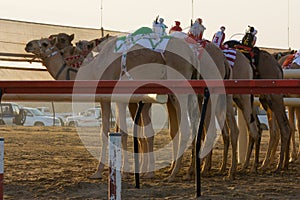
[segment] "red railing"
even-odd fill
[[[232,94],[300,94],[300,80],[295,79],[289,80],[226,80],[222,81],[218,80],[209,80],[205,81],[201,80],[192,80],[188,81],[182,80],[155,80],[136,81],[132,80],[128,81],[0,81],[0,87],[2,94],[109,94],[113,93],[124,94],[128,94],[128,91],[133,91],[137,94],[157,93],[158,94],[181,93],[190,93],[187,89],[193,88],[196,93],[203,93],[204,88],[208,87],[211,93],[224,93],[224,92]]]

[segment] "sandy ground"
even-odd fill
[[[5,137],[5,152],[4,199],[107,199],[107,167],[104,173],[106,174],[102,180],[92,180],[87,177],[93,173],[98,162],[86,149],[79,137],[75,128],[59,127],[19,127],[0,127],[0,137]],[[292,163],[288,172],[280,174],[273,174],[270,171],[264,174],[253,174],[249,172],[246,174],[239,173],[234,181],[225,181],[223,175],[219,174],[217,170],[220,165],[222,145],[218,143],[214,154],[212,171],[210,177],[202,177],[201,185],[202,193],[201,199],[300,199],[300,164]],[[184,181],[183,177],[187,169],[189,162],[188,151],[184,158],[184,166],[181,170],[176,180],[172,184],[163,180],[169,176],[168,167],[163,168],[155,172],[155,178],[151,180],[141,178],[141,189],[135,189],[134,184],[134,177],[122,180],[122,199],[194,199],[195,195],[195,186],[194,181]],[[160,146],[163,141],[169,141],[167,131],[156,135],[155,144]],[[266,149],[268,133],[264,132],[263,144],[261,156],[261,161]],[[97,135],[98,131],[94,129],[86,129],[87,135]]]

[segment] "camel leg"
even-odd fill
[[[173,151],[172,152],[172,162],[169,171],[173,173],[178,173],[173,171],[175,165],[178,149],[178,142],[179,144],[178,137],[178,129],[179,129],[178,125],[178,121],[176,111],[173,100],[171,98],[173,97],[169,97],[169,99],[167,103],[168,114],[169,118],[169,126],[170,134],[172,142],[172,147]]]
[[[261,171],[266,171],[270,165],[270,164],[274,159],[275,154],[279,140],[278,142],[277,137],[278,139],[277,135],[279,135],[276,129],[276,123],[274,114],[269,107],[268,109],[267,107],[267,111],[266,111],[268,119],[269,127],[269,133],[270,133],[268,145],[267,152],[265,156],[265,158],[260,168]],[[273,157],[272,155],[273,153]]]
[[[288,112],[288,116],[289,122],[291,129],[291,139],[292,149],[290,158],[290,162],[292,162],[296,160],[297,158],[297,151],[295,137],[296,126],[295,125],[295,110],[296,108],[291,106],[287,106]]]
[[[189,104],[190,105],[195,105],[193,106],[189,106],[189,116],[191,123],[192,134],[194,139],[191,145],[192,149],[192,153],[190,157],[191,157],[189,168],[187,173],[185,177],[183,178],[186,180],[190,180],[192,179],[194,174],[195,174],[195,139],[198,132],[200,117],[200,108],[199,110],[200,105],[200,101],[198,101],[198,99],[197,95],[189,95],[189,100],[188,98]]]
[[[106,161],[106,157],[108,145],[108,135],[110,124],[109,122],[111,110],[111,103],[109,102],[101,102],[102,123],[102,134],[101,143],[102,141],[101,148],[102,146],[101,156],[99,160],[99,163],[96,172],[88,178],[97,179],[101,179],[102,177],[102,175]]]
[[[224,146],[223,154],[223,158],[221,166],[219,172],[220,170],[220,173],[224,174],[226,170],[226,166],[228,157],[229,146],[230,142],[229,136],[230,138],[229,132],[229,128],[227,124],[228,123],[224,123],[224,126],[222,130],[222,135]]]
[[[123,178],[128,178],[129,176],[129,172],[133,170],[130,169],[130,166],[128,160],[129,160],[128,155],[128,145],[127,147],[128,139],[128,132],[126,120],[126,110],[127,104],[125,103],[116,103],[116,116],[117,124],[120,129],[119,131],[121,132],[122,136],[122,166],[123,166],[122,170],[123,174]]]
[[[177,118],[180,119],[180,123],[179,130],[180,128],[179,139],[179,146],[178,151],[176,157],[177,159],[173,170],[169,178],[168,177],[168,181],[173,181],[176,175],[180,168],[180,164],[183,156],[183,154],[189,146],[188,143],[190,138],[191,138],[189,125],[188,118],[188,112],[187,114],[188,108],[188,96],[186,95],[177,95],[178,99],[176,99],[175,104]]]
[[[153,151],[154,149],[154,134],[155,134],[151,121],[150,113],[151,105],[150,103],[146,103],[148,104],[144,104],[144,106],[142,110],[142,123],[144,130],[143,129],[144,135],[144,141],[143,156],[144,154],[143,161],[141,166],[142,168],[142,172],[144,172],[143,177],[146,178],[152,178],[154,177],[155,165],[155,160]]]
[[[299,122],[300,118],[300,109],[298,106],[295,110],[297,122],[297,131],[299,136],[298,140],[299,138],[298,145],[298,153],[296,161],[298,164],[300,161],[300,120]]]
[[[237,121],[236,123],[235,116],[232,101],[232,95],[227,95],[227,108],[226,117],[228,124],[229,127],[231,128],[230,133],[230,137],[232,148],[232,154],[231,165],[228,178],[232,181],[235,177],[237,168],[237,144],[239,132],[239,130],[237,126]]]
[[[288,119],[285,112],[285,108],[283,100],[283,97],[278,95],[271,95],[272,104],[271,102],[270,104],[271,108],[274,112],[280,131],[281,137],[281,148],[279,162],[275,171],[275,172],[279,172],[283,169],[287,170],[288,169],[289,159],[289,148],[290,144],[291,130],[290,128]]]

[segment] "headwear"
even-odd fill
[[[179,21],[175,21],[175,23],[178,27],[180,24],[180,22]]]
[[[164,22],[164,19],[163,18],[159,18],[159,22],[162,23]]]
[[[200,24],[202,24],[202,19],[201,18],[197,18],[196,21]]]
[[[256,35],[257,34],[257,30],[254,30],[252,33],[252,35]]]
[[[254,27],[248,25],[249,29],[249,32],[252,33],[253,33],[255,29],[254,28]]]
[[[222,26],[219,28],[223,31],[225,31],[225,27],[223,26]]]

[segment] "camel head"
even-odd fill
[[[64,48],[65,49],[60,50],[62,56],[65,58],[76,55],[80,55],[82,53],[81,49],[77,48],[79,47],[73,46],[68,46]]]
[[[45,58],[49,57],[53,53],[55,49],[58,49],[54,46],[55,44],[54,40],[52,40],[47,38],[43,38],[39,40],[33,40],[31,41],[26,44],[25,51],[29,53],[33,53],[35,55],[39,58]]]
[[[65,33],[57,33],[59,34],[54,34],[49,36],[49,39],[56,41],[55,42],[56,47],[60,50],[68,46],[72,46],[72,43],[71,43],[74,38],[74,34],[69,35]]]

